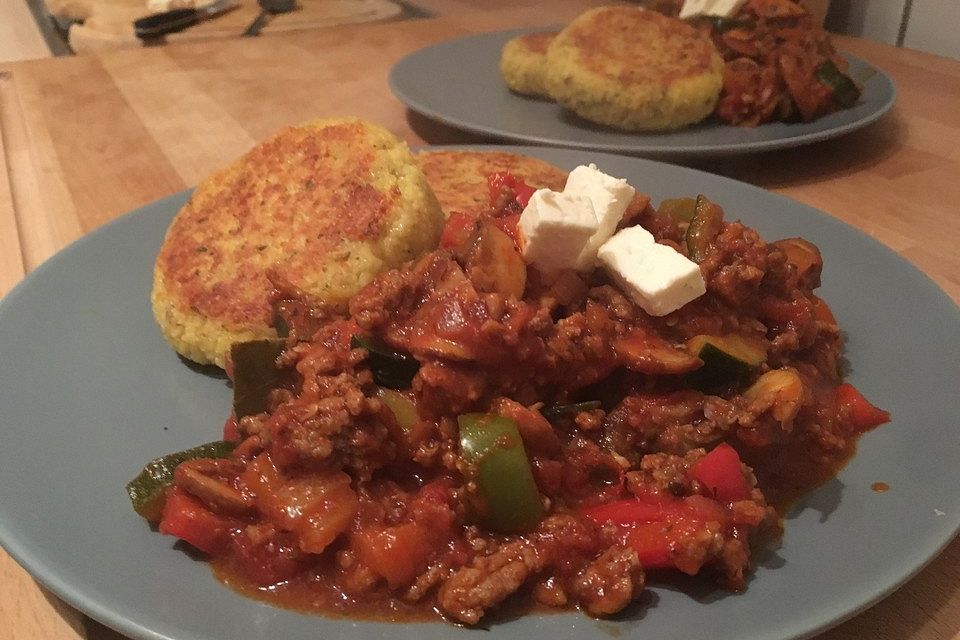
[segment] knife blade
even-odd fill
[[[182,31],[202,21],[230,10],[238,6],[236,0],[216,0],[211,3],[198,8],[181,8],[150,15],[134,21],[134,30],[137,37],[144,40],[153,39],[165,35]]]

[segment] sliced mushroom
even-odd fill
[[[236,515],[247,515],[255,510],[255,503],[252,495],[244,494],[229,483],[243,470],[242,463],[236,460],[226,459],[201,459],[184,461],[175,469],[174,478],[176,485],[199,499],[214,511]]]
[[[769,412],[771,416],[785,427],[789,427],[792,423],[802,405],[805,394],[805,387],[799,375],[794,369],[784,368],[769,371],[760,376],[756,382],[744,392],[743,397],[748,403],[749,410],[757,414]]]

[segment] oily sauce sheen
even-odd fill
[[[234,432],[238,443],[228,457],[185,460],[175,471],[158,528],[210,554],[216,576],[233,590],[276,606],[330,616],[388,621],[439,620],[472,626],[545,608],[605,618],[644,605],[646,585],[686,576],[731,592],[747,589],[754,551],[780,535],[787,506],[836,474],[855,451],[858,436],[890,419],[842,378],[843,335],[827,304],[816,295],[823,263],[817,247],[797,237],[769,242],[703,197],[688,198],[693,219],[653,209],[643,198],[620,226],[641,226],[660,243],[698,263],[707,292],[665,316],[648,315],[603,269],[567,271],[553,281],[525,263],[516,244],[516,222],[533,188],[510,174],[489,178],[490,210],[449,217],[441,248],[377,277],[352,297],[347,310],[316,307],[299,290],[277,283],[270,302],[288,332],[282,355],[268,364],[289,372],[298,383],[266,391],[265,411],[239,416]]]

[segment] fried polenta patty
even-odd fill
[[[556,36],[556,32],[541,32],[521,35],[511,39],[505,44],[501,52],[500,69],[505,82],[510,89],[520,94],[545,97],[549,97],[545,86],[546,54],[548,46]]]
[[[548,48],[547,59],[546,86],[552,98],[587,120],[625,130],[673,130],[701,121],[714,110],[722,85],[723,61],[710,39],[682,21],[636,7],[624,6],[608,6],[590,10],[580,15],[558,34]]]
[[[267,272],[319,301],[338,306],[379,273],[436,247],[444,220],[437,201],[407,146],[384,128],[356,119],[316,120],[285,129],[202,182],[172,222],[156,260],[152,294],[153,311],[166,339],[180,354],[196,362],[222,366],[233,342],[275,336],[268,297],[272,286]]]
[[[417,159],[444,212],[448,215],[453,212],[474,213],[488,212],[490,205],[490,195],[487,183],[488,175],[506,170],[532,187],[562,190],[566,182],[567,172],[542,160],[519,154],[506,152],[454,150],[450,151],[425,151],[418,154]]]

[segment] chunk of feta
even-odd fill
[[[548,189],[541,189],[534,192],[520,217],[518,226],[521,234],[522,253],[526,262],[534,264],[542,272],[549,273],[576,268],[577,259],[589,239],[597,232],[598,222],[591,201],[587,198],[563,192],[559,193]]]
[[[679,15],[679,19],[685,19],[697,16],[715,16],[729,18],[736,14],[746,2],[746,0],[685,0],[680,10]]]
[[[613,177],[602,172],[594,164],[577,166],[568,176],[563,193],[587,198],[591,201],[598,224],[597,230],[584,246],[577,257],[576,268],[585,271],[595,267],[597,252],[602,244],[613,235],[635,193],[635,189],[627,183],[625,179]]]
[[[600,261],[619,285],[644,311],[653,316],[664,316],[706,293],[706,287],[699,266],[669,246],[657,243],[649,232],[637,225],[622,230],[601,246],[598,255]]]

